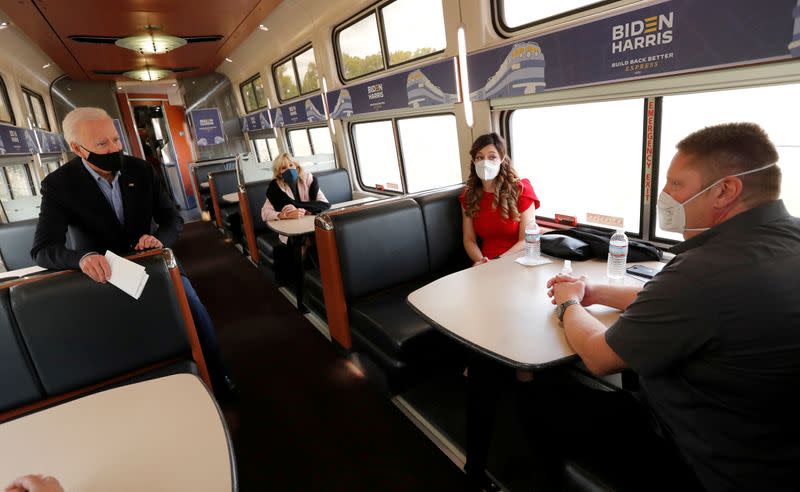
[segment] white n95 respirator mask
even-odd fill
[[[678,201],[663,190],[660,194],[657,201],[657,213],[659,226],[662,230],[670,232],[682,233],[685,231],[700,231],[707,230],[709,227],[701,228],[685,228],[685,205],[710,189],[727,177],[727,176],[717,180],[682,203]],[[735,174],[730,176],[741,176],[757,172],[762,171],[776,165],[776,162],[759,168]]]
[[[501,163],[499,160],[493,159],[495,160],[483,160],[475,162],[475,169],[476,173],[481,180],[486,181],[491,181],[499,174]]]

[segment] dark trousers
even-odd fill
[[[227,390],[227,385],[225,379],[228,375],[227,370],[223,362],[215,329],[211,317],[186,276],[181,275],[187,299],[196,329],[214,391],[218,396]]]
[[[515,370],[487,358],[474,358],[469,368],[467,419],[467,462],[465,470],[470,481],[480,481],[487,464],[496,410],[496,403],[503,388],[513,387],[519,418],[536,460],[531,466],[549,489],[557,490],[563,486],[565,460],[575,461],[605,481],[635,490],[702,490],[694,474],[668,436],[663,436],[649,409],[628,391],[605,391],[589,387],[577,381],[564,370],[556,368],[533,373],[533,381],[526,383],[516,381]]]

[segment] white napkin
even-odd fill
[[[150,276],[145,273],[145,268],[142,266],[119,256],[110,251],[106,251],[105,257],[111,269],[111,275],[108,280],[110,283],[129,295],[138,300]]]
[[[550,263],[553,261],[547,257],[541,256],[537,259],[531,259],[524,255],[515,259],[515,262],[525,266],[535,266]]]

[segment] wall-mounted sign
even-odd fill
[[[274,127],[279,128],[287,125],[303,123],[325,122],[325,116],[322,95],[315,95],[310,97],[281,106],[272,110],[272,120]]]
[[[36,142],[35,134],[33,130],[7,125],[0,125],[0,155],[9,154],[34,154],[40,152]]]
[[[66,150],[65,142],[63,138],[60,134],[40,130],[36,130],[36,132],[41,153],[59,153]]]
[[[190,116],[194,130],[196,142],[197,146],[205,146],[225,143],[225,138],[222,123],[221,114],[217,108],[207,108],[205,109],[197,109],[190,112]]]
[[[796,0],[775,0],[768,2],[754,2],[746,0],[670,0],[552,33],[469,55],[468,62],[473,101],[530,94],[548,90],[689,72],[784,59],[800,55],[800,2]]]
[[[253,131],[264,130],[272,128],[269,121],[269,109],[265,109],[246,115],[242,120],[242,127],[243,131]]]
[[[458,97],[454,59],[448,59],[434,64],[330,92],[327,95],[331,118],[341,119],[352,115],[407,108],[415,108],[457,103]]]

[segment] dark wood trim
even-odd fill
[[[208,176],[209,190],[210,192],[215,216],[214,217],[214,222],[217,227],[220,228],[222,227],[221,218],[221,213],[213,176],[214,173],[210,173]]]
[[[175,290],[178,303],[184,320],[193,358],[199,370],[201,379],[205,382],[208,387],[213,389],[199,339],[183,285],[179,269],[177,265],[169,269],[170,276]]]
[[[334,230],[328,231],[316,228],[315,232],[318,257],[323,288],[323,293],[330,335],[338,344],[346,349],[350,349],[352,345],[346,299],[345,298],[336,239]]]
[[[245,237],[251,260],[257,265],[259,264],[260,258],[254,231],[254,225],[252,221],[246,189],[239,189],[238,194],[240,211]]]
[[[66,393],[48,398],[3,412],[0,412],[0,423],[29,413],[72,400],[117,383],[123,382],[128,379],[162,368],[181,361],[179,357],[147,366],[101,382]]]

